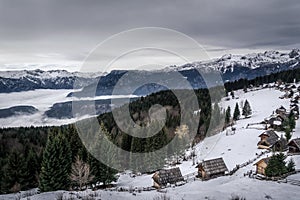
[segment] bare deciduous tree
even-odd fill
[[[90,165],[84,162],[77,156],[76,159],[75,163],[72,164],[72,169],[70,177],[71,180],[78,185],[80,190],[82,190],[82,187],[89,183],[94,177],[91,174]]]

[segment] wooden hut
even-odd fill
[[[294,154],[300,154],[300,138],[295,139],[291,140],[288,144],[288,152]]]
[[[209,179],[225,175],[225,172],[228,171],[228,170],[224,161],[223,158],[217,158],[215,159],[207,160],[200,163],[195,167],[198,168],[198,176],[204,180],[209,180]]]
[[[286,114],[286,108],[282,106],[280,108],[276,109],[275,113],[276,111],[276,114],[279,114],[281,116],[286,116],[287,112]]]
[[[271,128],[277,130],[282,130],[283,126],[283,121],[285,120],[286,116],[282,116],[278,114],[275,114],[265,119],[264,122],[267,126],[267,128]]]
[[[155,173],[152,178],[154,182],[154,187],[158,189],[163,188],[167,186],[167,184],[175,184],[178,182],[184,181],[184,179],[179,168],[177,167],[178,168],[167,169],[163,169]]]
[[[275,132],[274,130],[268,130],[264,132],[260,135],[258,136],[261,138],[257,145],[259,149],[268,149],[270,148],[278,141],[279,137]]]
[[[271,157],[266,157],[268,158],[264,158],[260,160],[254,164],[256,167],[256,173],[259,174],[266,176],[265,175],[265,170],[269,162],[270,158]]]

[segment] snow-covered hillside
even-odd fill
[[[158,196],[165,195],[169,197],[173,200],[217,199],[230,199],[236,195],[244,197],[248,200],[267,199],[299,199],[299,186],[291,185],[288,183],[280,183],[272,181],[264,181],[250,178],[243,175],[250,170],[255,171],[255,168],[251,162],[250,164],[240,169],[231,176],[225,176],[206,181],[195,180],[189,182],[182,186],[166,188],[164,194],[155,191],[151,191],[132,194],[128,192],[119,192],[111,190],[105,190],[97,191],[99,196],[98,199],[127,200],[135,199],[152,200]],[[290,104],[289,99],[280,99],[283,93],[273,88],[267,88],[245,93],[242,91],[236,91],[234,96],[238,98],[227,101],[224,98],[220,104],[223,109],[229,106],[233,109],[236,103],[240,104],[241,101],[248,100],[253,111],[251,118],[241,119],[237,121],[235,134],[226,134],[226,130],[216,135],[207,138],[196,146],[195,151],[197,155],[197,161],[220,157],[222,156],[229,170],[233,169],[237,165],[255,158],[257,153],[263,152],[257,148],[258,136],[264,131],[252,128],[246,128],[247,124],[251,123],[260,122],[265,118],[272,114],[275,109],[281,106],[288,108]],[[127,173],[122,173],[117,183],[117,187],[132,188],[150,187],[152,184],[152,175],[144,175],[132,177]],[[182,174],[186,175],[197,171],[191,160],[184,162],[178,166],[181,170]],[[39,194],[29,198],[33,200],[42,199],[49,200],[55,199],[57,194],[62,192],[61,191]],[[300,137],[300,119],[296,123],[296,128],[293,134],[293,138]],[[296,168],[300,169],[300,156],[292,156],[296,163]],[[300,180],[300,174],[291,175],[291,179]],[[5,195],[0,198],[5,199],[13,198],[13,195]],[[82,196],[94,193],[90,191],[81,192]],[[65,197],[70,196],[68,191],[63,192]],[[276,132],[280,136],[284,132]],[[262,158],[267,156],[266,153]],[[272,155],[269,152],[268,156]]]

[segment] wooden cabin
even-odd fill
[[[288,144],[288,152],[294,154],[300,154],[300,138],[295,139],[291,140]]]
[[[175,183],[184,181],[184,179],[179,168],[177,167],[178,168],[167,169],[163,169],[155,173],[152,178],[154,182],[154,184],[153,186],[158,189],[166,187],[169,184],[177,184]]]
[[[276,109],[275,113],[281,116],[286,116],[287,113],[285,112],[287,111],[285,107],[281,106],[280,108]]]
[[[218,158],[214,159],[208,160],[202,162],[195,167],[198,168],[198,177],[202,178],[202,180],[208,180],[212,178],[214,178],[225,175],[225,171],[226,173],[228,170],[223,158]]]
[[[264,158],[260,160],[256,163],[254,164],[256,167],[256,174],[260,174],[265,176],[265,170],[269,162],[270,158],[271,157],[266,157],[268,158]]]
[[[278,114],[273,114],[273,115],[265,119],[264,122],[266,125],[266,129],[270,128],[276,130],[282,130],[283,126],[283,121],[285,120],[286,116],[282,116]]]
[[[268,149],[272,147],[278,140],[279,138],[277,134],[276,134],[274,130],[268,130],[264,132],[260,135],[259,134],[260,140],[257,145],[259,149]]]

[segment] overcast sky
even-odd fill
[[[258,52],[271,49],[278,50],[287,50],[300,47],[300,0],[253,0],[249,1],[233,0],[222,1],[218,0],[189,0],[185,1],[179,0],[125,0],[109,0],[105,1],[97,0],[0,0],[0,70],[29,68],[30,69],[39,67],[45,70],[53,68],[59,68],[62,64],[66,70],[77,70],[90,51],[94,49],[98,44],[112,35],[129,29],[141,27],[162,27],[176,30],[189,36],[205,47],[211,57],[214,57],[229,53],[243,54],[250,52]],[[204,59],[199,55],[199,60]]]

